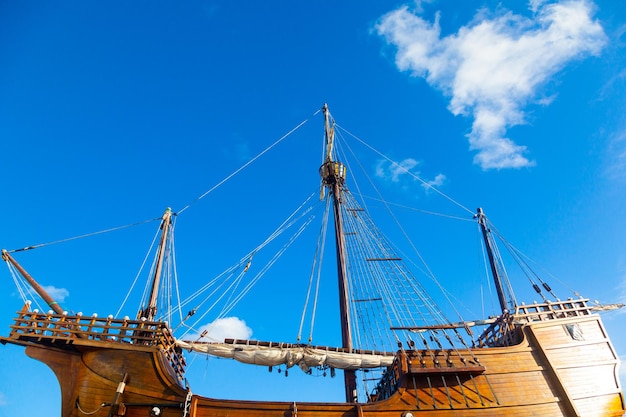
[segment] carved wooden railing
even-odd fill
[[[544,321],[560,319],[572,317],[585,316],[592,314],[594,308],[587,304],[588,299],[579,298],[579,299],[570,299],[563,301],[559,300],[555,301],[547,301],[543,303],[535,303],[527,305],[523,304],[516,307],[515,313],[512,314],[507,312],[501,316],[482,333],[477,340],[478,347],[496,347],[511,346],[519,343],[521,339],[521,334],[517,329],[524,324],[539,321]]]
[[[180,350],[176,347],[175,339],[166,323],[143,320],[116,319],[111,316],[104,318],[100,318],[95,315],[87,317],[80,314],[71,315],[65,314],[41,313],[36,310],[30,311],[27,303],[15,319],[14,324],[10,326],[11,332],[6,340],[60,346],[76,343],[98,345],[108,344],[111,349],[119,345],[143,347],[158,347],[180,380],[184,379],[185,360]]]

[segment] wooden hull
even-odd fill
[[[193,395],[181,385],[162,348],[129,344],[101,342],[76,338],[66,345],[37,343],[35,339],[3,338],[3,342],[26,345],[28,355],[47,364],[57,375],[62,391],[62,417],[97,416],[149,416],[153,407],[158,407],[162,416],[219,417],[289,417],[293,416],[358,417],[368,416],[387,417],[407,416],[409,412],[420,416],[620,416],[624,414],[624,400],[618,377],[618,358],[597,315],[584,316],[530,323],[517,328],[523,335],[520,343],[515,346],[461,350],[456,353],[471,358],[485,369],[481,372],[464,372],[455,368],[442,368],[438,371],[421,367],[418,358],[427,352],[407,351],[401,354],[390,382],[391,393],[383,399],[358,404],[338,403],[304,403],[219,400]],[[431,352],[444,364],[451,353],[446,351]],[[575,325],[582,336],[575,339],[567,329],[567,325]]]

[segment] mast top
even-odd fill
[[[322,109],[324,113],[325,140],[326,148],[325,163],[333,160],[334,134],[334,127],[335,123],[330,114],[327,103],[325,103]]]
[[[322,187],[320,195],[320,199],[324,198],[326,187],[332,187],[336,184],[343,188],[346,176],[346,168],[344,164],[333,159],[334,147],[334,127],[335,123],[330,114],[327,104],[324,104],[322,109],[324,113],[325,143],[325,153],[326,151],[324,162],[320,168],[319,172],[322,179]]]

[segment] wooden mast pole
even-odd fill
[[[500,305],[503,312],[509,309],[509,305],[506,298],[503,287],[502,280],[495,258],[493,246],[491,241],[489,228],[487,226],[486,217],[482,209],[478,207],[476,217],[481,228],[482,233],[494,281]]]
[[[63,314],[64,312],[63,308],[59,304],[59,303],[52,298],[43,288],[7,251],[3,249],[2,252],[2,259],[6,261],[11,263],[18,271],[28,282],[31,286],[42,298],[48,305],[56,314]]]
[[[350,321],[349,298],[345,257],[345,245],[341,212],[341,194],[345,178],[345,168],[342,163],[333,161],[332,152],[334,141],[334,127],[331,122],[327,104],[324,104],[323,110],[325,119],[326,156],[325,161],[320,170],[324,184],[329,190],[329,195],[333,200],[334,221],[335,231],[337,265],[339,292],[340,314],[342,337],[342,347],[351,352],[353,348]],[[357,402],[356,372],[352,370],[344,370],[345,393],[347,402],[352,403]]]
[[[165,253],[167,238],[171,224],[171,220],[172,212],[170,208],[167,208],[162,218],[160,240],[157,255],[157,259],[155,271],[152,282],[151,290],[148,305],[139,312],[139,318],[144,317],[149,321],[153,321],[156,315],[157,307],[157,300],[159,289],[161,276]]]

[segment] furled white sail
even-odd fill
[[[243,363],[265,366],[274,366],[285,365],[289,368],[296,365],[306,372],[309,368],[323,366],[346,370],[353,370],[369,368],[387,367],[391,365],[394,359],[394,355],[385,355],[373,353],[350,353],[328,350],[306,346],[300,346],[290,345],[286,347],[276,346],[265,346],[242,344],[214,343],[196,343],[177,340],[177,345],[181,348],[224,358],[231,358]]]

